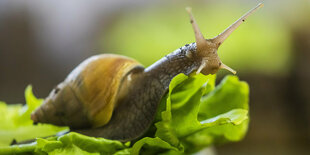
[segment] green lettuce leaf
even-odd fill
[[[125,148],[124,144],[118,141],[113,140],[109,140],[102,138],[94,138],[82,135],[77,133],[71,132],[67,134],[59,137],[57,139],[53,139],[49,140],[39,138],[37,141],[37,147],[35,151],[38,152],[44,152],[50,154],[70,154],[74,153],[81,154],[112,154],[116,152]]]
[[[242,139],[247,130],[248,122],[248,85],[244,82],[240,82],[236,76],[227,76],[215,90],[214,88],[215,76],[210,76],[198,75],[191,77],[180,74],[172,80],[169,89],[168,96],[166,102],[166,109],[161,112],[162,116],[162,121],[160,121],[155,124],[157,128],[156,135],[157,136],[168,142],[173,146],[177,147],[180,151],[184,151],[188,153],[194,152],[198,150],[220,141],[236,141]]]
[[[206,76],[201,74],[190,76],[179,74],[170,82],[169,91],[162,100],[155,118],[154,125],[148,132],[147,137],[143,137],[134,142],[124,144],[118,141],[101,138],[88,137],[77,133],[71,132],[65,135],[59,137],[37,138],[36,142],[28,144],[0,147],[0,154],[36,153],[37,154],[116,154],[120,155],[131,154],[188,154],[196,152],[211,145],[241,140],[245,135],[247,130],[249,121],[248,114],[248,104],[249,88],[246,82],[242,82],[235,76],[226,76],[219,85],[215,86],[215,75],[210,75]],[[30,86],[26,90],[26,99],[27,105],[23,107],[20,105],[7,105],[4,103],[0,103],[0,112],[4,112],[5,116],[0,116],[5,121],[0,126],[0,143],[7,146],[14,138],[19,141],[38,137],[42,137],[55,134],[64,129],[49,125],[45,125],[33,126],[29,116],[31,112],[42,103],[42,100],[36,99],[33,95]]]
[[[69,133],[59,137],[51,137],[46,139],[38,138],[36,142],[29,144],[20,145],[16,145],[9,147],[5,147],[0,149],[0,153],[5,154],[15,154],[29,152],[40,154],[88,154],[113,154],[117,152],[126,148],[124,144],[118,141],[113,140],[109,140],[102,138],[95,138],[82,135],[74,132]]]
[[[153,138],[149,137],[146,137],[136,142],[130,150],[131,154],[135,155],[142,154],[152,155],[153,154],[158,154],[162,152],[167,151],[173,150],[178,152],[178,149],[170,145],[170,144],[163,140],[157,137]]]

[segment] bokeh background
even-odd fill
[[[163,56],[188,43],[194,42],[194,35],[185,9],[186,5],[191,7],[201,30],[206,38],[212,38],[222,31],[251,8],[261,1],[255,0],[186,0],[156,0],[151,1],[141,0],[87,0],[47,0],[43,1],[35,0],[0,0],[0,100],[10,103],[24,103],[23,91],[29,83],[33,85],[36,96],[46,97],[51,89],[64,79],[71,70],[89,56],[101,53],[115,53],[133,57],[146,66],[150,65]],[[238,76],[250,84],[250,115],[251,121],[248,133],[243,141],[215,147],[215,152],[220,155],[225,154],[306,154],[310,152],[310,0],[264,0],[265,7],[259,10],[237,29],[221,47],[218,52],[223,62],[238,71]],[[218,81],[230,72],[221,70],[218,75]]]

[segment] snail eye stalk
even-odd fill
[[[212,43],[213,42],[219,45],[223,43],[233,31],[235,31],[241,24],[242,23],[252,14],[257,10],[265,5],[261,4],[263,3],[259,3],[256,7],[253,8],[249,11],[236,21],[230,26],[220,34],[214,38],[212,39]]]

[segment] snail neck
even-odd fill
[[[167,55],[147,68],[145,70],[146,75],[152,78],[156,78],[167,90],[168,88],[170,83],[173,78],[177,75],[181,73],[188,75],[199,68],[200,62],[198,57],[197,59],[195,55],[196,49],[196,43],[191,43],[193,44],[188,44],[182,47]]]

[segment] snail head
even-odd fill
[[[220,68],[225,69],[233,73],[234,74],[236,74],[236,71],[232,69],[223,63],[220,59],[217,53],[217,51],[219,47],[228,37],[235,29],[239,27],[240,24],[244,22],[247,18],[249,16],[259,8],[260,8],[264,5],[261,3],[249,11],[236,21],[223,32],[214,38],[210,39],[205,39],[200,31],[200,30],[191,12],[191,8],[186,8],[186,9],[189,14],[191,23],[195,34],[197,57],[201,59],[201,62],[199,67],[196,72],[197,74],[201,73],[206,74],[212,74],[216,73]]]

